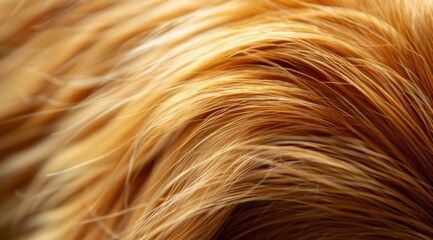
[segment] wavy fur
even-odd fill
[[[7,239],[355,239],[433,239],[433,234],[433,30],[433,2],[426,0],[366,1],[224,0],[133,0],[129,1],[3,0],[0,4],[0,197],[0,233]]]

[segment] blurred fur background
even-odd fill
[[[290,0],[88,0],[1,0],[0,9],[0,239],[273,239],[433,239],[433,0],[306,1]]]

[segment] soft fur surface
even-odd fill
[[[0,6],[0,234],[2,239],[175,239],[433,239],[433,2],[428,0],[308,1],[286,0],[124,0],[71,1],[67,0],[1,0]]]

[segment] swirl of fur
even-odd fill
[[[0,6],[0,234],[5,239],[371,239],[433,239],[433,2],[429,0],[232,0],[127,0],[70,1],[66,0],[2,0]]]

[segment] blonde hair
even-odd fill
[[[100,0],[90,1],[2,0],[0,4],[0,210],[0,235],[13,239],[395,239],[429,239],[433,237],[433,73],[433,13],[433,1],[384,1],[212,0],[208,1],[190,0]]]

